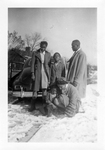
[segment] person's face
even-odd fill
[[[72,43],[72,49],[73,51],[77,51],[79,47],[78,46],[76,43]]]
[[[57,92],[56,88],[52,88],[51,90],[51,94],[54,96],[56,96]]]
[[[61,59],[60,58],[59,54],[56,54],[54,58],[56,63],[57,62]]]
[[[45,51],[47,46],[45,45],[47,44],[42,44],[41,46],[41,50],[44,51]]]
[[[64,93],[64,92],[66,88],[66,84],[62,85],[58,85],[58,86],[62,93]]]

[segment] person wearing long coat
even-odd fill
[[[62,59],[60,54],[57,52],[53,55],[53,58],[51,62],[51,71],[50,84],[53,84],[55,82],[56,78],[65,77],[66,76],[66,72],[65,65]]]
[[[50,65],[49,67],[50,63],[50,53],[47,51],[45,51],[44,58],[44,62],[42,62],[40,53],[40,49],[35,52],[33,52],[32,61],[31,72],[34,73],[35,77],[33,89],[33,91],[37,92],[38,91],[41,89],[47,89],[48,84],[50,81]]]
[[[80,45],[80,41],[78,40],[74,40],[72,43],[72,48],[74,52],[73,56],[70,58],[69,63],[67,77],[67,81],[68,81],[77,88],[80,97],[83,98],[86,96],[86,92],[87,78],[87,59],[85,53],[81,50]]]
[[[38,51],[33,52],[32,56],[31,71],[33,83],[33,98],[32,98],[30,111],[33,111],[35,107],[34,108],[35,104],[35,100],[37,97],[37,92],[41,90],[42,92],[42,99],[45,100],[48,84],[49,86],[50,78],[50,62],[51,56],[49,52],[45,50],[47,49],[46,48],[48,44],[46,41],[42,41],[40,44],[40,49],[36,50]]]

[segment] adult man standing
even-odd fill
[[[45,101],[47,92],[47,88],[49,84],[50,80],[50,62],[51,56],[49,52],[47,51],[46,50],[48,43],[46,41],[42,41],[40,44],[40,49],[36,50],[38,51],[33,52],[32,57],[31,71],[32,75],[33,85],[33,97],[31,101],[31,106],[30,111],[33,111],[35,108],[35,100],[37,97],[37,92],[41,90],[42,92],[42,97],[43,101]]]
[[[73,56],[70,58],[69,63],[67,77],[67,81],[68,81],[77,88],[77,89],[79,93],[80,98],[84,98],[86,93],[87,76],[87,59],[85,53],[81,50],[80,45],[80,41],[78,40],[74,40],[72,43],[72,49],[74,52]]]

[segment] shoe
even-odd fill
[[[42,115],[46,116],[47,115],[45,110],[44,107],[40,107],[39,110],[42,114]]]
[[[30,112],[34,111],[35,109],[35,107],[31,107],[27,110]]]

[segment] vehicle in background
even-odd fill
[[[7,73],[9,74],[8,77],[8,90],[12,91],[13,96],[20,98],[27,97],[32,97],[32,87],[31,72],[31,67],[30,69],[31,63],[31,57],[27,57],[24,63],[22,62],[15,62],[15,61],[11,63],[10,64],[10,71]],[[41,96],[41,92],[40,93],[39,91],[38,96]]]

